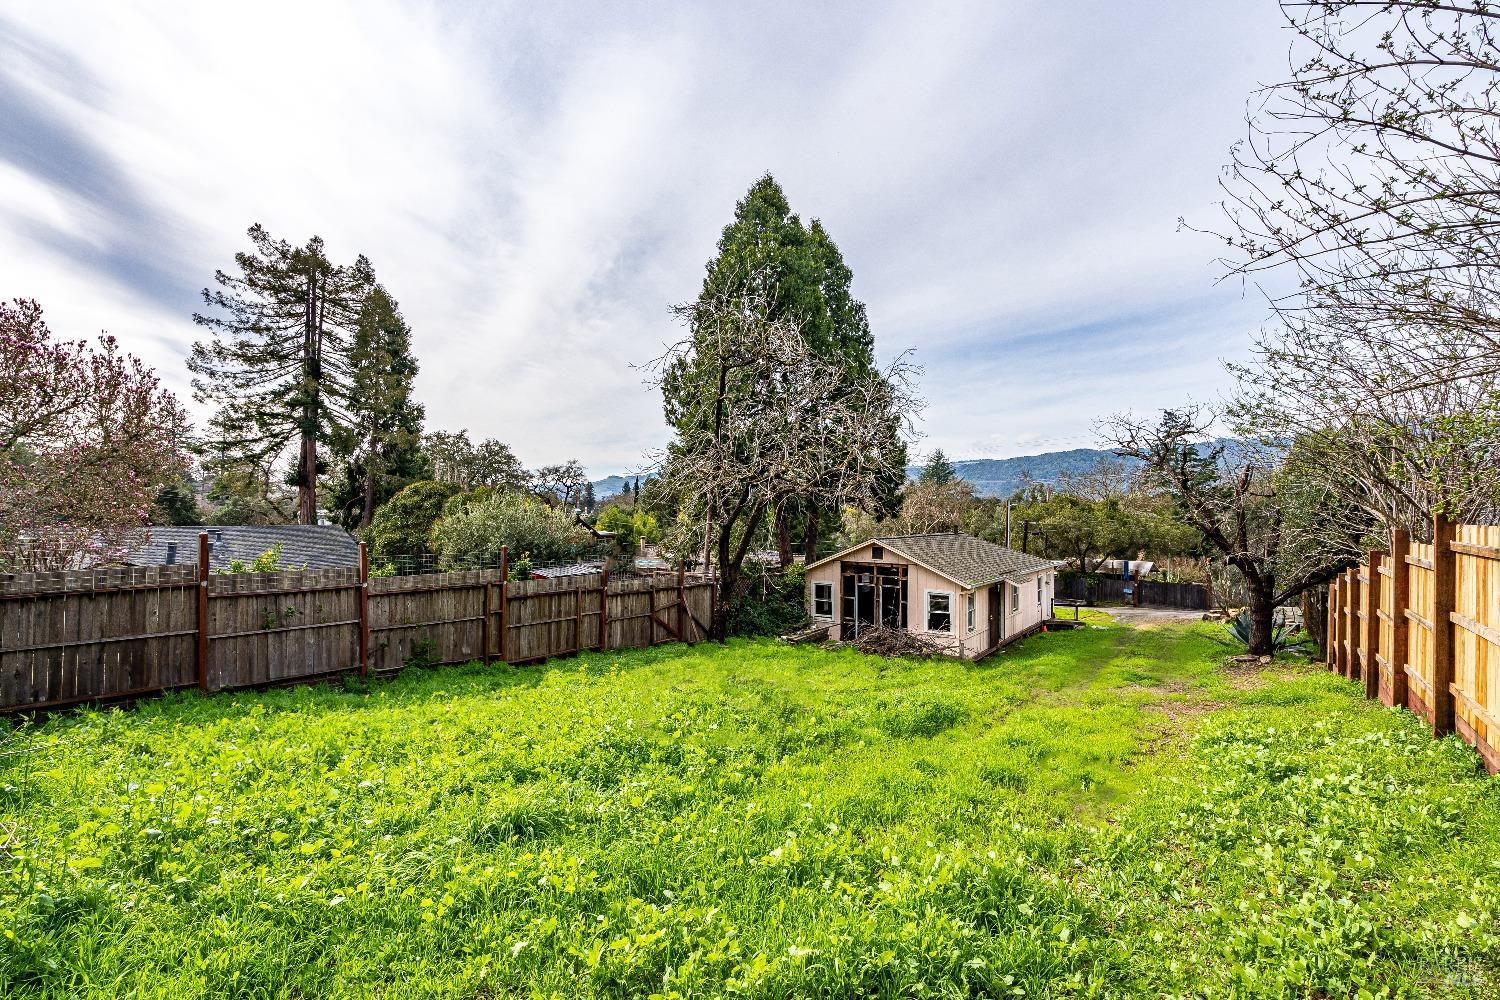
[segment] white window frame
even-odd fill
[[[1020,607],[1019,586],[1011,583],[1010,588],[1011,595],[1010,612],[1013,613],[1018,612]]]
[[[1042,576],[1038,576],[1037,581],[1037,603],[1039,608],[1043,603],[1043,582],[1044,578]]]
[[[967,631],[973,633],[977,628],[977,608],[976,595],[973,591],[966,593],[966,613]]]
[[[817,620],[830,621],[835,617],[833,613],[835,604],[832,581],[814,581],[811,586],[812,617]],[[828,611],[825,615],[818,612],[819,598],[818,594],[819,588],[827,588]]]
[[[954,593],[950,591],[936,590],[926,590],[924,605],[924,626],[927,633],[953,635],[954,633],[953,615]],[[932,629],[932,600],[934,596],[944,596],[947,600],[948,629]]]

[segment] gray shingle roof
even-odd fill
[[[169,547],[175,545],[174,563],[196,565],[199,532],[207,531],[210,535],[210,569],[226,569],[232,559],[250,561],[278,544],[282,545],[281,562],[288,569],[319,569],[358,566],[358,540],[340,527],[320,525],[277,525],[273,526],[174,527],[160,526],[149,529],[149,539],[143,535],[130,546],[126,561],[132,565],[160,565],[168,563]]]
[[[943,533],[880,537],[871,540],[933,569],[969,588],[987,586],[1003,579],[1015,581],[1054,567],[1053,561],[1020,552],[961,533]]]

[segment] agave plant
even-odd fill
[[[1304,646],[1307,640],[1301,633],[1299,628],[1292,622],[1283,620],[1272,623],[1271,648],[1273,652],[1289,651],[1299,649]],[[1228,623],[1228,628],[1232,637],[1248,648],[1250,641],[1250,617],[1248,611],[1244,611]]]

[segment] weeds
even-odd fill
[[[1373,706],[1341,679],[1283,660],[1249,691],[1230,682],[1215,625],[1133,631],[1095,621],[1095,627],[1038,637],[981,664],[893,661],[760,641],[599,654],[528,669],[476,665],[405,673],[391,682],[149,701],[132,711],[82,711],[14,732],[0,757],[0,995],[24,997],[975,996],[1491,996],[1500,978],[1500,788],[1456,741],[1431,742],[1413,717]],[[1173,719],[1162,707],[1187,703],[1215,708]]]

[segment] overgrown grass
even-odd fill
[[[526,670],[476,666],[420,671],[365,689],[300,689],[242,696],[184,697],[56,718],[0,746],[0,865],[8,905],[0,908],[0,995],[25,997],[996,996],[1493,996],[1500,985],[1500,783],[1482,776],[1466,747],[1429,741],[1413,717],[1367,704],[1348,683],[1294,662],[1233,674],[1210,625],[1137,630],[1108,626],[1037,637],[982,664],[895,662],[758,641],[591,656]]]

